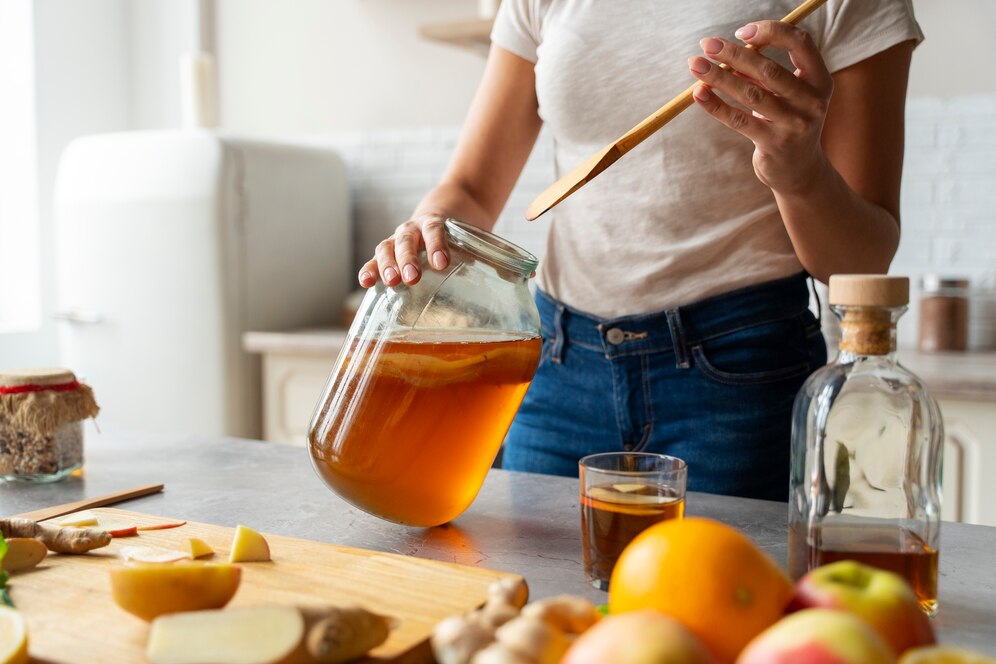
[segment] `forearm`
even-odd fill
[[[425,216],[436,216],[444,218],[454,218],[490,231],[495,224],[497,215],[489,211],[485,207],[468,187],[452,181],[444,181],[431,190],[418,205],[413,214],[413,218]]]
[[[825,284],[834,273],[886,273],[898,247],[900,232],[899,222],[890,212],[858,195],[830,163],[824,159],[824,164],[805,191],[781,192],[775,191],[775,198],[796,253],[806,271]]]

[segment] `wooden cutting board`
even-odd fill
[[[433,662],[427,639],[436,623],[444,617],[473,609],[485,603],[488,586],[496,579],[518,575],[459,565],[266,534],[273,560],[265,563],[241,563],[242,579],[238,592],[228,606],[358,604],[373,611],[396,618],[398,623],[387,642],[373,651],[366,661],[417,664]],[[193,536],[204,540],[217,552],[212,560],[226,562],[235,529],[192,522],[178,528],[140,532],[136,537],[115,538],[109,546],[80,556],[50,554],[37,568],[13,575],[9,584],[12,598],[27,621],[31,654],[34,662],[125,664],[143,663],[148,624],[119,608],[112,600],[108,570],[122,563],[117,552],[124,546],[158,546],[177,549]],[[161,517],[104,507],[92,511],[114,522],[152,525],[174,521]]]

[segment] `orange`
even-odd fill
[[[639,534],[622,552],[611,576],[609,595],[609,612],[614,613],[650,608],[674,617],[699,637],[722,662],[731,662],[752,638],[781,618],[792,594],[792,583],[774,560],[736,529],[710,519],[688,518],[658,523]]]

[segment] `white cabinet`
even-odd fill
[[[312,330],[290,333],[269,333],[251,332],[244,335],[243,346],[247,351],[262,353],[263,439],[272,442],[300,446],[306,445],[310,421],[346,337],[345,330]]]
[[[982,525],[996,526],[996,484],[991,476],[996,469],[996,403],[984,401],[973,401],[961,399],[939,398],[939,402],[944,418],[945,430],[943,519]]]
[[[900,362],[921,378],[937,399],[944,419],[945,435],[942,519],[996,527],[996,447],[996,352],[982,352],[920,353],[912,349],[901,349],[898,355]]]

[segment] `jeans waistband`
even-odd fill
[[[758,325],[801,315],[809,306],[809,292],[806,275],[801,273],[790,277],[743,288],[665,311],[603,320],[572,308],[541,291],[537,291],[537,303],[543,324],[543,333],[552,341],[551,356],[555,363],[561,357],[564,344],[569,343],[604,351],[607,358],[667,351],[676,352],[678,366],[688,366],[689,349],[709,339]]]

